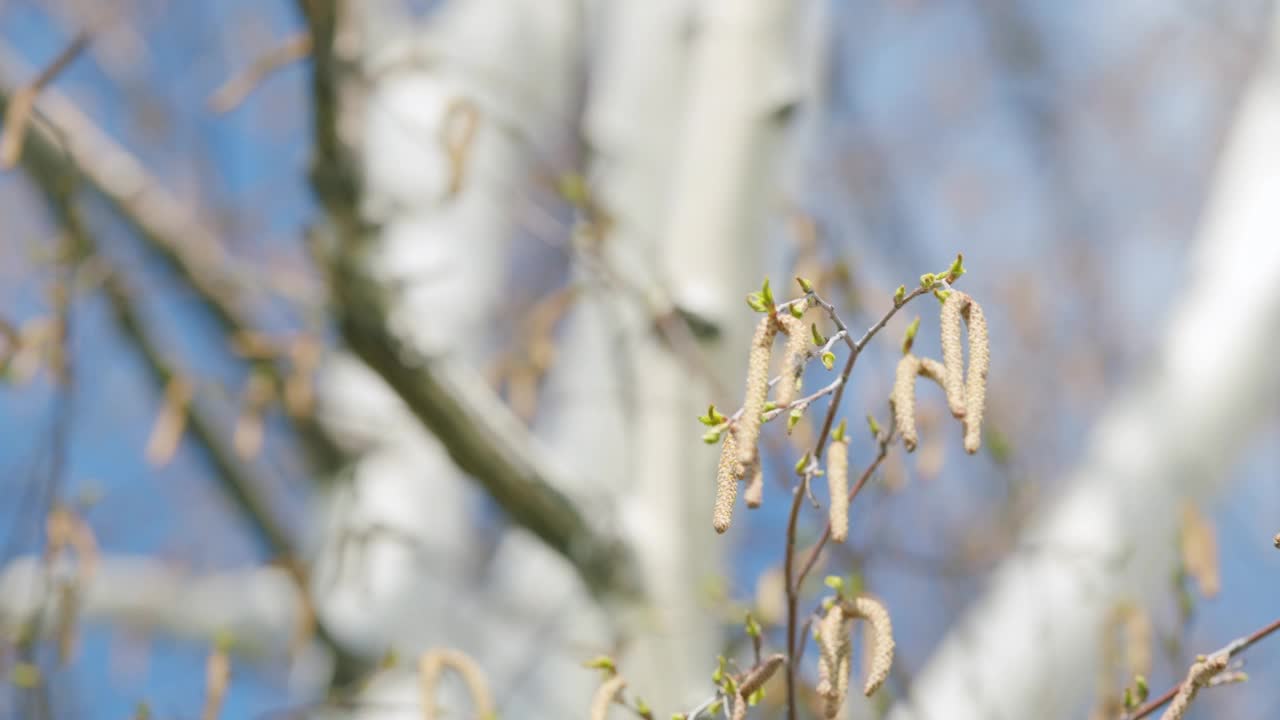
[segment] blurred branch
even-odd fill
[[[210,96],[208,103],[210,110],[220,114],[229,112],[239,106],[267,76],[289,64],[307,57],[311,49],[310,35],[303,33],[298,33],[288,38],[282,43],[255,59],[249,67],[229,79]]]
[[[256,323],[244,303],[252,291],[238,278],[215,233],[183,203],[167,191],[128,151],[118,144],[64,96],[52,91],[44,93],[34,109],[45,122],[31,127],[22,159],[24,166],[36,173],[54,169],[84,182],[101,194],[121,217],[136,229],[141,238],[190,288],[231,338],[254,330]],[[342,455],[335,441],[310,415],[291,418],[317,465],[328,468],[338,463]],[[8,92],[9,78],[20,74],[21,63],[7,46],[0,44],[0,109],[19,100]],[[262,363],[278,382],[287,377],[287,369],[273,363]]]
[[[342,112],[354,117],[360,81],[352,77],[356,49],[350,28],[340,27],[339,16],[343,3],[326,0],[299,0],[313,39],[313,87],[315,150],[311,177],[316,194],[327,210],[332,242],[320,242],[341,336],[360,359],[381,376],[402,399],[417,419],[439,439],[456,465],[473,477],[509,516],[571,562],[588,587],[597,594],[636,595],[639,575],[628,547],[615,536],[593,526],[584,512],[557,488],[569,484],[555,479],[562,471],[553,467],[530,432],[490,389],[479,374],[452,358],[426,355],[399,337],[391,326],[390,291],[369,275],[364,266],[364,251],[377,236],[358,211],[359,176],[352,153],[338,131]],[[344,84],[342,96],[345,107],[338,106],[339,86]]]
[[[17,163],[23,146],[23,140],[36,97],[51,82],[78,56],[89,43],[89,33],[81,31],[53,61],[37,74],[36,78],[15,93],[5,112],[3,135],[0,139],[0,168],[10,169]]]
[[[165,357],[162,343],[150,333],[122,274],[100,250],[94,236],[82,224],[74,204],[75,168],[62,159],[46,134],[34,131],[27,136],[24,163],[29,174],[43,192],[66,232],[70,233],[77,253],[92,257],[102,268],[102,288],[110,304],[113,317],[120,331],[142,355],[147,373],[161,392],[174,377],[189,377]],[[218,432],[215,416],[194,397],[183,406],[190,432],[212,465],[224,492],[243,512],[254,532],[275,557],[294,563],[299,556],[298,548],[263,494],[270,482],[253,464],[244,462]],[[321,627],[318,634],[334,653],[340,673],[346,674],[358,667],[358,660],[341,646]],[[294,580],[301,590],[306,588],[304,573],[298,572]],[[0,108],[6,99],[0,92]]]
[[[235,646],[248,650],[281,652],[288,649],[303,601],[288,571],[281,568],[257,568],[241,571],[195,576],[152,558],[107,555],[99,557],[93,573],[83,577],[75,595],[76,611],[82,620],[111,622],[137,628],[156,629],[184,638],[211,640],[225,633],[232,633]],[[45,601],[55,604],[68,601],[62,593],[31,592],[52,581],[42,557],[30,556],[15,559],[0,571],[0,617],[7,623],[40,622],[36,629],[42,636],[57,631],[58,608],[42,606]],[[9,634],[17,629],[11,626],[3,629]]]

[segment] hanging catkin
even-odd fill
[[[827,463],[827,475],[829,491],[829,521],[831,528],[831,539],[836,542],[846,542],[848,531],[848,467],[849,461],[848,456],[849,442],[847,437],[842,437],[838,440],[833,440],[828,448]]]
[[[745,394],[742,413],[734,426],[735,438],[739,462],[748,467],[757,457],[757,445],[768,388],[768,376],[771,352],[778,325],[773,315],[765,315],[760,321],[754,333],[749,354]]]

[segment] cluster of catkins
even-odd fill
[[[951,413],[964,423],[964,448],[971,454],[979,450],[990,356],[986,321],[979,304],[968,295],[953,289],[937,293],[942,302],[940,311],[942,362],[910,354],[915,323],[909,332],[903,356],[898,365],[890,403],[897,431],[909,453],[917,447],[918,439],[915,418],[915,377],[924,376],[943,386]],[[748,507],[755,508],[762,503],[763,483],[757,443],[768,400],[770,359],[778,332],[787,336],[780,375],[776,383],[774,408],[785,409],[795,402],[804,366],[810,355],[804,324],[790,313],[771,311],[762,317],[753,335],[748,362],[745,395],[740,413],[725,432],[717,475],[717,493],[713,513],[713,529],[723,534],[731,524],[740,481],[749,478],[744,498]],[[842,426],[833,434],[828,451],[826,473],[830,495],[829,515],[833,541],[844,542],[848,535],[848,440]],[[969,361],[966,373],[962,343],[962,323],[968,327]]]
[[[758,441],[769,390],[769,368],[775,338],[779,330],[787,335],[780,376],[776,384],[775,405],[784,409],[795,400],[808,351],[806,328],[802,322],[792,315],[780,312],[770,312],[762,317],[754,333],[749,354],[745,396],[741,412],[736,422],[725,432],[717,479],[717,494],[713,516],[713,528],[721,534],[730,527],[740,479],[751,476],[745,492],[745,501],[748,507],[755,508],[761,505],[763,492],[763,480],[758,450]]]
[[[890,401],[897,430],[907,451],[913,451],[919,442],[915,420],[915,377],[923,376],[939,384],[945,391],[950,411],[954,417],[963,421],[965,430],[964,447],[969,454],[976,453],[981,444],[981,425],[984,411],[987,377],[990,361],[987,325],[980,305],[969,296],[952,289],[944,296],[940,313],[942,361],[915,356],[911,352],[911,336],[904,345],[904,355],[899,362]],[[962,321],[968,326],[969,360],[967,375],[965,370],[961,336]]]
[[[837,718],[846,699],[851,671],[851,649],[850,634],[854,619],[866,620],[870,629],[866,639],[869,649],[863,694],[869,697],[881,687],[887,678],[893,662],[895,646],[889,613],[882,604],[870,597],[861,596],[852,600],[834,599],[829,601],[826,613],[820,621],[816,633],[819,650],[818,681],[816,691],[822,701],[823,718]]]

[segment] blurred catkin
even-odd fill
[[[424,720],[435,720],[440,716],[436,706],[437,688],[444,669],[449,667],[462,678],[468,690],[475,713],[480,718],[491,718],[494,714],[493,700],[482,670],[471,657],[460,651],[451,649],[433,649],[424,653],[419,659],[419,678]]]
[[[590,720],[606,720],[609,708],[615,698],[626,686],[626,679],[621,675],[614,675],[599,686],[592,699],[590,707]]]

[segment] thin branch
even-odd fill
[[[787,604],[787,644],[788,656],[787,671],[788,719],[793,720],[797,717],[796,697],[797,643],[799,587],[794,570],[795,550],[799,511],[813,473],[822,457],[846,386],[861,352],[874,336],[896,315],[897,311],[917,297],[931,291],[932,287],[920,286],[895,304],[854,343],[849,340],[850,333],[833,306],[815,293],[808,293],[808,297],[825,309],[839,330],[844,332],[850,352],[830,402],[808,466],[804,470],[800,483],[795,487],[787,524],[784,560],[784,573]],[[855,486],[854,491],[860,490],[868,474]]]
[[[311,39],[308,33],[303,32],[292,35],[277,46],[255,59],[249,66],[226,81],[209,97],[208,106],[213,113],[223,114],[229,112],[239,106],[264,80],[267,76],[292,63],[307,57],[311,51]]]
[[[1280,630],[1280,617],[1248,635],[1235,639],[1215,652],[1207,654],[1206,657],[1213,657],[1222,655],[1231,658],[1241,653],[1253,645]],[[1123,720],[1137,720],[1148,716],[1171,701],[1182,687],[1181,683],[1175,685],[1158,697],[1141,706],[1131,714],[1123,716]]]
[[[19,160],[23,146],[23,142],[34,106],[35,100],[42,90],[58,76],[89,44],[90,35],[82,30],[32,81],[15,92],[4,115],[4,125],[3,136],[0,140],[0,169],[11,169]]]

